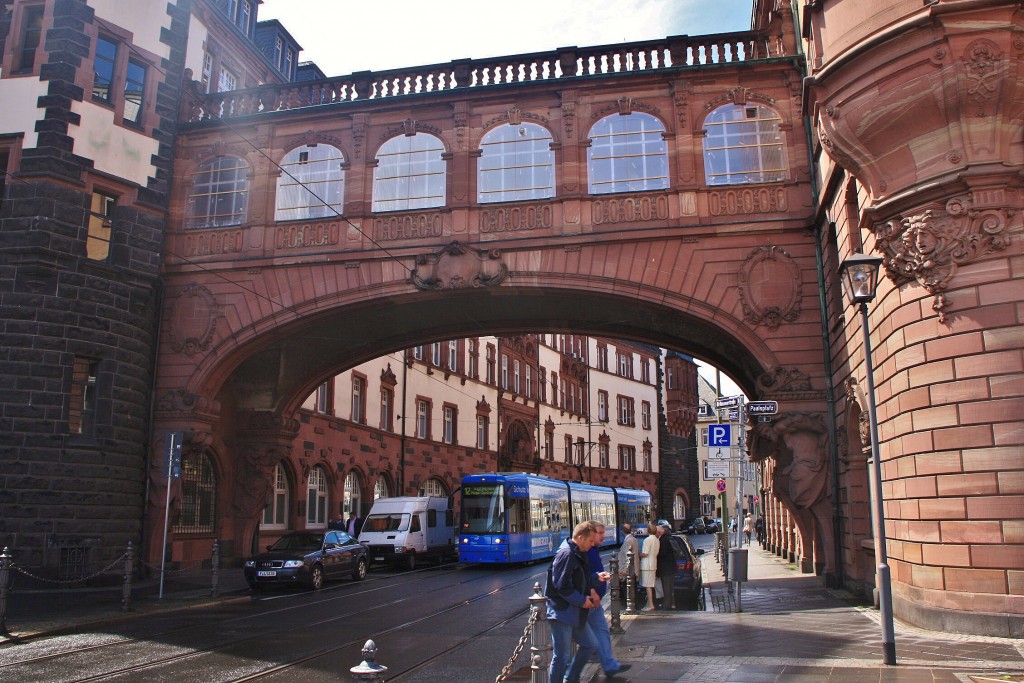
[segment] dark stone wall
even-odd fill
[[[38,146],[22,150],[21,164],[6,185],[7,196],[0,209],[0,373],[5,379],[0,390],[0,480],[0,546],[9,546],[18,564],[66,580],[101,570],[122,554],[129,541],[139,548],[149,447],[150,411],[160,300],[160,276],[175,128],[191,0],[167,3],[173,21],[161,39],[171,46],[171,57],[150,72],[159,82],[155,138],[161,142],[154,176],[139,190],[137,203],[117,206],[113,215],[109,258],[101,262],[85,257],[90,199],[84,180],[94,161],[75,155],[72,103],[85,95],[74,82],[81,69],[91,69],[92,47],[84,29],[95,17],[84,0],[55,0],[53,27],[46,32],[39,78],[48,83],[47,94],[39,99],[45,116],[36,123]],[[73,361],[77,356],[97,361],[94,423],[83,434],[69,432]]]

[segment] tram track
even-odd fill
[[[228,655],[231,649],[263,640],[270,641],[286,634],[294,638],[303,631],[320,635],[326,627],[335,626],[357,615],[385,609],[400,614],[403,606],[419,599],[418,595],[407,595],[370,606],[361,605],[354,609],[336,612],[327,618],[304,622],[300,625],[284,625],[242,637],[230,638],[199,647],[165,643],[167,647],[188,647],[187,651],[167,654],[90,675],[62,678],[70,683],[118,680],[142,680],[138,675],[143,673],[148,681],[161,668],[172,667],[206,656],[221,654]],[[74,658],[103,651],[112,657],[119,645],[128,648],[171,636],[178,637],[189,634],[201,636],[204,629],[229,630],[254,619],[273,620],[296,610],[309,608],[309,603],[304,601],[300,604],[222,620],[214,624],[191,625],[148,635],[64,650],[22,660],[0,664],[0,679],[13,674],[12,680],[33,680],[19,675],[18,667],[38,666],[43,664],[58,665],[64,660],[74,666]],[[271,678],[296,667],[350,648],[361,648],[367,639],[400,632],[535,580],[537,575],[506,582],[490,590],[474,594],[444,607],[363,636],[280,661],[270,666],[238,676],[223,679],[229,681],[251,681]],[[367,589],[351,591],[318,602],[319,607],[329,609],[334,601],[351,602],[359,596],[402,587],[437,576],[433,567],[429,576],[417,577],[414,581],[382,579],[387,584]],[[528,611],[525,609],[462,640],[393,676],[399,676],[415,670],[463,645],[479,635],[498,628]],[[493,574],[483,574],[451,584],[451,588],[493,578]]]

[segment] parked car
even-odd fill
[[[716,533],[722,531],[722,523],[720,518],[713,518],[715,519],[705,517],[705,523],[708,533]]]
[[[681,535],[669,535],[676,555],[676,571],[674,579],[674,602],[677,609],[685,607],[697,609],[703,604],[703,592],[701,558],[705,551],[701,549],[694,549],[688,538]]]
[[[368,564],[365,547],[342,530],[295,532],[286,533],[273,544],[267,547],[267,551],[247,560],[244,567],[245,578],[253,590],[276,585],[304,585],[314,590],[320,589],[326,580],[349,576],[354,580],[362,580],[366,575]]]
[[[685,533],[691,535],[708,533],[705,520],[701,517],[695,517],[686,529]]]

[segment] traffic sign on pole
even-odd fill
[[[715,447],[732,446],[731,433],[731,425],[727,424],[712,424],[708,426],[709,446]]]
[[[718,408],[732,407],[738,405],[741,397],[739,396],[733,396],[731,397],[720,397],[715,400],[715,407]]]
[[[727,484],[725,479],[718,479],[716,483],[716,490],[721,493],[725,492],[727,488]]]
[[[747,404],[746,409],[748,415],[775,415],[778,411],[778,403],[775,401],[754,401]]]

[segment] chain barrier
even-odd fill
[[[60,585],[72,585],[81,583],[100,576],[105,573],[114,568],[114,566],[123,561],[127,557],[127,553],[124,553],[106,567],[90,575],[69,580],[64,580],[52,579],[36,575],[30,572],[16,564],[12,563],[11,568],[22,575],[42,582]]]
[[[534,625],[538,618],[538,610],[531,608],[531,614],[523,633],[511,657],[500,673],[495,679],[495,683],[503,683],[511,673],[512,666],[521,654],[531,634]]]

